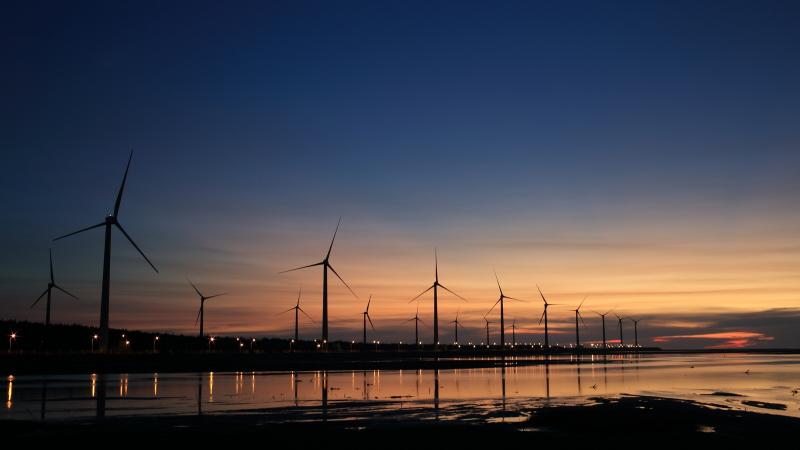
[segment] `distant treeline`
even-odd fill
[[[317,344],[313,341],[302,341],[294,343],[285,339],[242,337],[215,337],[212,343],[208,337],[191,336],[123,329],[110,329],[109,335],[110,349],[114,352],[150,352],[154,351],[167,352],[216,351],[224,352],[269,351],[288,351],[292,346],[296,350],[315,350]],[[89,352],[98,349],[98,341],[93,337],[99,333],[98,328],[75,324],[51,324],[48,331],[43,323],[9,320],[1,320],[0,329],[3,333],[4,341],[0,341],[0,345],[6,344],[4,350],[18,351],[25,352]],[[334,343],[333,346],[340,348],[344,343]],[[15,333],[15,339],[10,337]]]

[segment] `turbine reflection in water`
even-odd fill
[[[534,405],[557,399],[571,403],[586,402],[589,396],[645,393],[710,402],[723,400],[709,394],[718,391],[747,395],[748,399],[787,405],[787,410],[772,413],[800,416],[800,399],[780,387],[795,385],[800,355],[643,356],[586,357],[567,365],[569,358],[538,359],[546,364],[527,366],[513,366],[520,358],[508,358],[506,367],[399,371],[343,371],[250,373],[249,388],[244,385],[245,373],[143,374],[93,375],[87,378],[66,376],[25,376],[7,379],[7,399],[4,418],[31,420],[31,416],[52,420],[87,417],[93,403],[96,417],[103,418],[110,412],[117,415],[199,414],[244,412],[254,409],[282,409],[286,420],[309,418],[304,404],[320,405],[318,412],[331,419],[340,415],[382,411],[387,414],[402,414],[409,408],[443,418],[450,414],[450,403],[483,405],[484,410],[504,411],[510,418],[523,404]],[[110,376],[116,382],[110,397],[106,384]],[[742,401],[734,397],[724,400],[735,405]],[[124,398],[124,408],[113,407]]]

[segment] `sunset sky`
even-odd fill
[[[441,340],[452,341],[452,321],[460,310],[463,340],[483,340],[483,317],[497,298],[496,269],[506,294],[528,301],[506,303],[507,325],[516,318],[519,341],[541,341],[539,285],[556,307],[551,308],[552,343],[574,343],[574,307],[586,297],[584,340],[601,338],[597,310],[640,319],[640,342],[667,347],[800,346],[800,137],[797,119],[800,115],[800,3],[787,1],[475,2],[240,2],[237,6],[195,1],[190,8],[154,2],[26,2],[5,6],[0,17],[0,163],[0,319],[43,320],[44,310],[28,308],[48,283],[47,250],[53,247],[56,281],[82,299],[54,295],[54,322],[98,324],[103,235],[99,229],[53,243],[54,237],[98,222],[111,211],[130,147],[135,151],[119,220],[161,271],[156,275],[118,233],[112,248],[111,326],[194,334],[198,299],[186,280],[188,276],[206,293],[230,293],[206,304],[207,333],[290,337],[294,317],[276,314],[292,306],[301,287],[303,308],[317,321],[300,323],[303,337],[320,337],[321,268],[278,275],[279,271],[322,260],[339,217],[343,219],[330,262],[359,295],[356,299],[333,277],[330,282],[331,339],[359,339],[362,309],[371,293],[376,340],[413,340],[414,297],[433,282],[434,249],[438,248],[441,282],[468,300],[440,295]],[[432,299],[428,294],[419,302],[424,341],[431,341]],[[609,337],[616,336],[615,322],[607,321]],[[626,322],[625,337],[632,340],[632,325]]]

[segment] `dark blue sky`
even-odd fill
[[[647,242],[701,228],[710,235],[764,246],[753,236],[797,237],[800,157],[797,119],[800,115],[800,4],[791,1],[469,2],[236,2],[25,2],[4,3],[0,17],[0,144],[2,148],[0,266],[12,316],[20,314],[42,273],[43,257],[52,236],[98,221],[111,207],[128,148],[137,149],[121,219],[148,252],[176,272],[169,282],[177,284],[185,272],[218,272],[252,248],[240,242],[258,239],[265,248],[258,258],[295,256],[293,243],[307,239],[284,234],[288,227],[315,237],[327,235],[339,214],[364,227],[353,232],[382,239],[416,236],[429,248],[455,235],[472,244],[478,234],[501,234],[536,228],[547,241],[547,232],[568,229],[582,238],[644,222],[658,230],[640,237]],[[56,250],[90,293],[98,263],[99,234]],[[120,267],[119,276],[132,282],[153,280],[120,240],[116,242],[132,271]],[[796,284],[778,300],[766,301],[765,307],[788,307],[800,289]],[[797,250],[781,259],[783,273],[797,268]],[[196,248],[215,249],[197,258]]]

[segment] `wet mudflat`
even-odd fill
[[[139,429],[143,434],[195,429],[199,433],[252,432],[267,429],[318,428],[342,430],[477,428],[488,430],[532,431],[553,434],[578,432],[623,424],[642,430],[732,435],[754,431],[797,432],[800,421],[800,355],[719,354],[715,355],[627,355],[600,359],[588,357],[549,364],[473,368],[469,369],[230,372],[44,375],[10,375],[6,381],[6,402],[0,426],[17,434],[50,435]]]

